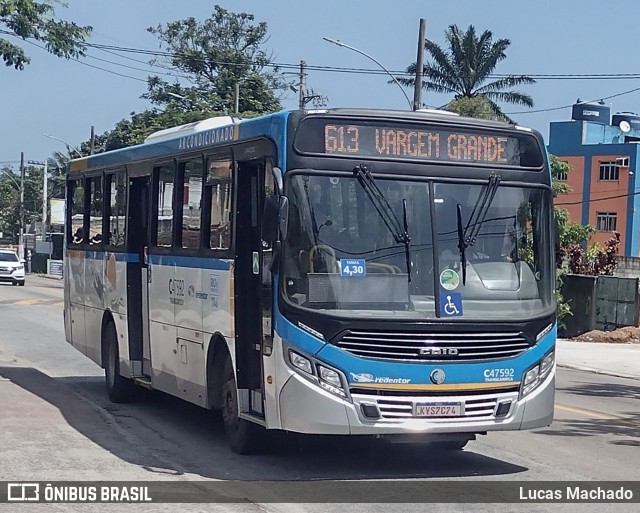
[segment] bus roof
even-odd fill
[[[284,110],[248,119],[241,119],[230,116],[219,116],[158,131],[147,137],[143,143],[128,147],[71,160],[67,168],[71,173],[106,167],[122,166],[130,162],[160,158],[164,155],[170,156],[176,153],[205,148],[228,142],[254,139],[264,135],[281,144],[286,141],[286,122],[291,113],[297,116],[319,114],[328,116],[370,118],[451,124],[470,127],[498,128],[503,130],[516,129],[534,131],[505,122],[462,117],[449,112],[429,109],[423,109],[416,111],[381,109],[334,108],[330,109],[299,111]]]

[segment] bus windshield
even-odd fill
[[[282,271],[285,298],[296,307],[345,316],[360,315],[414,319],[449,317],[450,310],[443,310],[437,299],[457,305],[452,319],[512,319],[547,313],[553,306],[553,268],[550,255],[550,194],[547,189],[494,184],[489,200],[484,199],[490,183],[452,183],[376,178],[375,182],[396,219],[406,222],[407,245],[384,220],[357,176],[314,173],[294,173],[286,184],[290,203],[288,236],[284,243]]]

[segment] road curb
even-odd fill
[[[581,365],[570,364],[564,363],[557,363],[557,366],[571,369],[595,373],[598,374],[605,375],[627,379],[640,380],[640,376],[627,374],[618,372],[614,372]]]

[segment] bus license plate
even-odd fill
[[[453,417],[462,416],[464,411],[462,403],[416,403],[414,409],[414,415],[420,417]]]

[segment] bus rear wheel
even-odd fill
[[[104,365],[105,371],[105,378],[108,396],[113,403],[121,403],[130,401],[133,393],[133,383],[129,380],[120,375],[120,371],[119,354],[116,329],[112,321],[106,325],[104,333],[105,359]]]
[[[244,419],[240,418],[239,414],[237,389],[234,372],[230,358],[228,358],[224,368],[222,392],[222,415],[225,433],[228,442],[233,452],[239,454],[249,454],[256,453],[260,449],[264,436],[264,429],[260,426]]]

